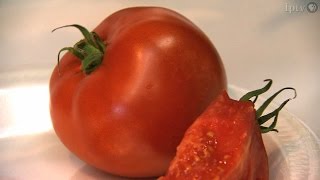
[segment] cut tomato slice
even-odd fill
[[[169,168],[167,174],[159,179],[163,180],[182,179],[190,179],[219,180],[223,179],[232,180],[261,180],[268,179],[268,157],[263,143],[260,129],[256,117],[256,112],[254,108],[254,104],[250,101],[238,101],[230,99],[225,91],[216,100],[212,102],[206,110],[189,128],[186,132],[181,144],[177,148],[177,152],[176,156],[171,163]]]

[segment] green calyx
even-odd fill
[[[95,32],[91,32],[91,33],[85,28],[79,25],[75,24],[71,25],[67,25],[56,28],[51,32],[53,32],[59,29],[67,27],[74,27],[78,29],[83,34],[84,38],[78,42],[72,47],[65,47],[60,50],[58,54],[58,63],[59,75],[60,73],[60,56],[61,52],[65,51],[69,51],[70,52],[81,60],[82,64],[82,69],[85,74],[89,74],[95,70],[101,63],[105,52],[105,45],[103,42]]]
[[[260,127],[260,129],[262,133],[266,133],[272,131],[279,132],[277,131],[279,130],[275,129],[277,122],[278,117],[281,110],[289,101],[295,98],[296,98],[297,94],[295,89],[290,87],[286,87],[281,89],[267,99],[256,111],[256,118]],[[280,106],[273,111],[267,114],[263,115],[263,113],[270,104],[275,98],[277,96],[282,92],[285,90],[293,90],[294,92],[294,97],[292,98],[286,99],[282,104],[281,102]],[[255,103],[258,98],[258,96],[268,91],[272,85],[272,81],[273,80],[269,79],[264,80],[268,82],[263,88],[259,89],[249,92],[242,97],[241,96],[240,101],[248,101],[252,98],[254,98],[253,103]],[[268,121],[273,118],[273,122],[268,126],[267,127],[262,125]]]

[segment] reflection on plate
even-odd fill
[[[50,118],[48,117],[48,112],[44,112],[44,116],[33,116],[40,119],[36,120],[29,116],[25,118],[21,117],[12,121],[8,119],[2,123],[5,117],[16,117],[16,115],[7,113],[19,113],[15,107],[8,106],[13,103],[9,101],[19,90],[19,88],[14,91],[7,90],[0,94],[0,106],[8,109],[5,115],[1,117],[0,126],[0,163],[0,179],[69,179],[73,180],[113,179],[122,180],[126,178],[116,177],[92,168],[81,161],[69,152],[60,142],[52,130],[48,130],[48,124],[50,124]],[[277,133],[271,132],[262,136],[266,147],[269,159],[270,175],[270,179],[275,180],[316,180],[320,178],[320,146],[319,142],[311,131],[298,119],[287,111],[283,110],[279,117],[277,129],[281,132]],[[24,134],[7,133],[17,131],[7,131],[11,129],[23,128],[20,124],[25,124],[28,120],[36,128],[37,122],[46,121],[42,123],[43,129],[26,127],[31,132],[22,131]],[[37,99],[44,99],[44,101],[39,101],[39,104],[34,103],[32,108],[42,108],[48,106],[48,104],[42,104],[43,102],[47,103],[48,95],[47,89],[42,86],[33,88],[41,88],[34,90],[46,91],[38,94]],[[237,99],[246,92],[234,86],[230,86],[229,90],[230,96]],[[271,108],[277,107],[274,104]],[[3,114],[2,109],[0,113]]]

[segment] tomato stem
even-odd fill
[[[279,130],[275,129],[277,122],[277,120],[279,113],[284,106],[291,100],[295,98],[296,98],[297,94],[295,89],[291,87],[286,87],[281,89],[267,99],[256,111],[256,118],[260,127],[260,129],[262,133],[266,133],[272,131],[274,131],[279,132],[277,131]],[[294,92],[294,97],[292,98],[286,99],[278,108],[271,112],[265,115],[262,114],[265,110],[271,103],[275,98],[277,96],[282,92],[285,90],[293,90]],[[264,93],[269,90],[272,84],[272,80],[271,79],[267,79],[264,81],[268,81],[267,85],[260,89],[249,92],[242,97],[241,96],[240,101],[247,101],[254,97],[253,103],[255,103],[259,95],[263,94]],[[274,118],[272,123],[267,127],[261,125],[268,121],[273,118]]]
[[[67,25],[56,28],[51,31],[53,32],[59,29],[67,27],[74,27],[78,29],[83,34],[84,38],[78,42],[72,47],[65,47],[60,50],[58,54],[58,64],[59,76],[60,74],[60,56],[61,52],[65,51],[69,51],[70,52],[82,61],[82,70],[83,70],[85,74],[89,74],[95,70],[101,63],[105,52],[105,45],[103,42],[95,32],[91,32],[91,33],[85,28],[81,26],[76,24],[71,24],[73,25]]]

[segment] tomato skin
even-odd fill
[[[173,11],[167,9],[154,7],[136,7],[118,11],[107,18],[98,26],[94,30],[107,45],[102,63],[95,71],[88,75],[84,74],[81,69],[81,62],[70,53],[66,53],[60,61],[60,76],[57,67],[53,71],[50,81],[50,108],[53,125],[56,133],[66,147],[84,161],[102,170],[118,175],[132,177],[144,177],[159,176],[165,172],[185,131],[219,93],[226,88],[226,78],[224,68],[220,58],[216,50],[204,33],[187,19]]]
[[[177,153],[170,166],[166,176],[159,178],[159,180],[174,180],[182,179],[186,180],[199,179],[254,180],[268,180],[269,175],[268,168],[268,157],[262,139],[260,130],[256,118],[256,113],[252,101],[236,101],[229,98],[225,91],[219,96],[218,96],[187,130],[181,143],[177,149]]]

